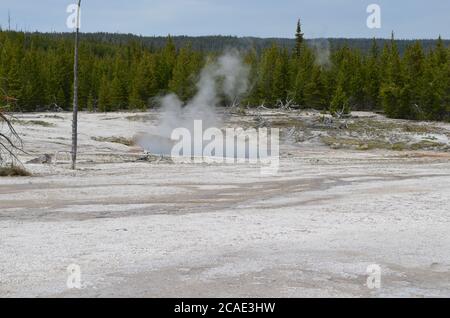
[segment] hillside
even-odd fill
[[[194,50],[199,50],[211,52],[219,52],[229,48],[247,49],[254,48],[259,51],[269,47],[274,43],[282,47],[293,49],[295,45],[295,38],[268,38],[246,37],[224,36],[216,35],[218,36],[201,36],[197,37],[187,36],[173,36],[172,38],[177,48],[180,48],[190,44]],[[167,41],[167,37],[157,36],[142,36],[131,34],[103,33],[84,33],[80,35],[82,39],[95,42],[101,42],[113,44],[126,44],[131,41],[136,41],[143,44],[147,47],[156,48],[161,48],[165,46]],[[338,48],[346,45],[351,48],[358,49],[364,52],[368,52],[371,48],[373,39],[367,38],[319,38],[315,39],[305,39],[309,45],[313,46],[319,43],[323,45],[327,44],[332,48]],[[395,41],[402,55],[407,47],[417,41],[419,41],[425,50],[432,48],[436,43],[436,39],[404,40],[400,39]],[[33,33],[33,35],[39,35],[44,37],[69,38],[74,36],[70,33]],[[390,39],[377,39],[378,46],[381,47],[390,42]],[[450,45],[450,40],[443,40],[446,46]]]

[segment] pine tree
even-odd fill
[[[449,106],[450,102],[449,98],[450,94],[450,69],[447,55],[447,51],[444,46],[441,37],[439,37],[436,47],[426,58],[424,64],[424,68],[423,81],[421,93],[421,99],[425,114],[425,118],[433,120],[444,120],[449,119]]]
[[[420,43],[416,42],[415,44],[407,48],[403,61],[404,81],[402,102],[400,106],[400,110],[399,117],[411,119],[418,119],[423,117],[424,107],[422,103],[421,97],[424,86],[424,54]]]
[[[325,89],[325,85],[322,76],[322,72],[320,67],[316,66],[313,69],[310,81],[305,85],[304,90],[304,96],[305,104],[309,107],[317,109],[324,109],[326,106]]]
[[[58,43],[57,47],[52,50],[48,59],[46,59],[47,67],[44,69],[42,77],[49,79],[45,83],[46,96],[47,104],[50,105],[57,106],[65,110],[69,109],[71,104],[70,99],[71,93],[73,69],[71,66],[73,62],[62,43]]]
[[[156,77],[159,90],[168,90],[169,83],[172,77],[173,71],[176,61],[177,54],[175,45],[171,36],[169,34],[166,45],[162,51],[158,54],[156,62]]]
[[[277,101],[279,100],[283,102],[287,99],[288,95],[289,87],[289,55],[286,49],[285,49],[278,53],[276,59],[273,76],[272,101]]]
[[[365,81],[364,85],[365,89],[365,99],[369,110],[374,110],[380,108],[380,100],[379,100],[381,84],[380,63],[378,46],[376,41],[374,38],[371,50],[370,55],[367,59],[365,64],[366,66]]]
[[[394,39],[394,35],[393,32],[390,45],[385,47],[383,54],[384,81],[382,84],[380,91],[380,96],[383,108],[388,117],[397,118],[408,118],[410,110],[408,105],[409,101],[409,88],[404,90],[404,84],[402,66],[398,49]]]
[[[314,67],[315,59],[313,52],[308,48],[304,46],[303,52],[300,57],[297,61],[297,70],[298,70],[293,87],[292,94],[295,101],[297,105],[308,107],[310,105],[306,105],[305,96],[305,88],[307,84],[311,81],[311,77],[312,71]]]
[[[114,111],[118,110],[122,110],[126,108],[128,99],[128,95],[126,86],[123,80],[119,75],[115,75],[111,83],[110,88],[110,100],[112,109],[110,109]]]
[[[402,75],[403,73],[400,55],[397,44],[396,43],[394,37],[394,33],[392,33],[392,37],[391,41],[390,50],[389,63],[387,67],[388,75],[389,79],[395,84],[401,86],[403,83],[403,79]]]
[[[276,100],[274,97],[273,91],[274,85],[273,86],[274,80],[275,66],[278,58],[279,50],[278,46],[274,43],[271,47],[263,51],[262,55],[258,73],[258,88],[257,86],[259,100],[264,103],[271,107],[275,106]]]
[[[20,104],[23,110],[28,111],[35,111],[37,106],[43,106],[45,102],[43,99],[44,96],[43,91],[42,79],[39,78],[40,75],[36,53],[33,51],[29,51],[25,56],[21,62],[21,81]]]
[[[433,56],[434,56],[434,60],[435,66],[441,66],[447,63],[448,61],[448,51],[445,47],[444,43],[441,36],[439,36]]]
[[[192,98],[195,93],[195,81],[194,81],[197,70],[197,59],[191,49],[190,44],[186,47],[181,49],[177,57],[174,69],[172,78],[169,83],[169,89],[173,92],[177,94],[181,100],[186,101],[191,98]]]
[[[95,69],[94,62],[86,47],[83,45],[81,45],[79,51],[79,58],[82,62],[79,66],[79,76],[78,101],[80,110],[84,110],[88,108],[89,98],[91,97],[94,86],[94,82],[93,78],[95,74]]]
[[[399,106],[401,95],[401,90],[398,86],[391,82],[387,82],[382,85],[380,92],[380,96],[385,114],[389,117],[393,118],[397,118],[399,115],[398,104]]]
[[[92,91],[88,94],[88,98],[86,103],[86,107],[89,112],[95,112],[97,107],[96,106],[96,102]]]
[[[346,93],[344,88],[345,84],[345,75],[342,69],[338,76],[336,89],[331,102],[330,109],[330,113],[334,114],[343,113],[341,114],[346,114],[350,112],[350,107],[349,98]]]
[[[142,55],[140,60],[135,63],[139,63],[138,64],[131,82],[131,85],[129,101],[131,108],[144,109],[150,105],[149,101],[151,97],[155,96],[159,93],[160,89],[158,86],[157,74],[155,59],[156,59],[154,55],[147,52]]]
[[[304,35],[302,32],[301,23],[300,18],[297,23],[297,27],[295,36],[296,40],[295,47],[295,53],[296,57],[300,57],[302,52],[304,39]]]
[[[15,107],[19,108],[14,110],[22,110],[21,103],[21,85],[22,87],[20,76],[19,64],[15,58],[13,58],[10,65],[5,81],[5,86],[4,90],[8,98],[14,98],[17,102]]]
[[[122,110],[127,107],[129,97],[128,92],[128,85],[126,68],[127,68],[125,61],[122,56],[117,56],[116,59],[113,76],[110,87],[110,95],[111,93],[110,99],[112,110]]]
[[[250,69],[249,78],[249,89],[247,95],[243,101],[252,105],[256,105],[260,102],[259,99],[257,86],[258,78],[258,64],[259,62],[257,53],[255,48],[252,48],[246,55],[244,60],[246,64]]]
[[[350,99],[350,104],[363,108],[365,103],[365,84],[366,70],[363,66],[362,58],[359,51],[353,51],[350,56],[350,59],[346,71],[346,77],[350,78],[348,90],[346,91]]]
[[[106,75],[104,75],[101,81],[99,89],[98,102],[99,109],[101,112],[105,112],[110,111],[112,110],[111,105],[112,105],[111,100],[111,90],[109,82],[109,80]]]

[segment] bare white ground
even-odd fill
[[[46,165],[30,164],[25,165],[35,176],[27,178],[0,178],[0,296],[5,297],[100,297],[104,296],[133,297],[366,297],[413,297],[450,296],[450,166],[448,153],[374,150],[367,151],[333,150],[316,142],[282,146],[280,174],[269,177],[261,175],[259,167],[239,165],[171,164],[167,162],[135,162],[141,155],[140,149],[91,137],[115,137],[132,138],[137,132],[148,132],[157,121],[158,113],[134,114],[120,113],[104,115],[82,113],[80,120],[80,163],[78,172],[68,170],[66,151],[70,149],[70,114],[36,114],[17,116],[20,121],[43,121],[54,124],[48,127],[34,123],[17,125],[29,154],[22,157],[26,161],[44,153],[57,154],[57,164]],[[71,264],[80,265],[82,289],[67,289],[67,267]],[[368,265],[377,264],[381,267],[381,288],[371,290],[366,286]],[[246,118],[236,119],[228,125],[246,124]]]

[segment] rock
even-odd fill
[[[51,164],[52,162],[52,158],[53,156],[49,154],[44,154],[40,156],[27,162],[27,164]]]
[[[362,144],[357,146],[357,150],[363,150],[361,151],[365,150],[369,150],[370,148],[368,144]]]
[[[333,150],[334,149],[338,150],[336,149],[340,149],[342,148],[342,144],[338,143],[334,143],[330,146]]]
[[[173,163],[173,162],[172,158],[166,156],[160,155],[159,156],[150,154],[146,154],[142,157],[137,159],[137,162],[141,162],[160,163]]]

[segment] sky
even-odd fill
[[[81,32],[107,32],[130,33],[147,36],[160,35],[223,35],[269,37],[293,37],[297,19],[301,18],[304,33],[306,38],[335,37],[345,37],[350,38],[373,37],[388,38],[393,30],[398,38],[412,39],[421,38],[437,38],[440,34],[443,38],[450,39],[450,0],[444,0],[223,0],[82,0]],[[3,29],[8,29],[8,11],[11,29],[48,32],[72,32],[65,23],[70,14],[66,12],[67,6],[76,0],[0,0],[0,24]],[[367,27],[367,7],[371,4],[378,4],[381,10],[381,29]]]

